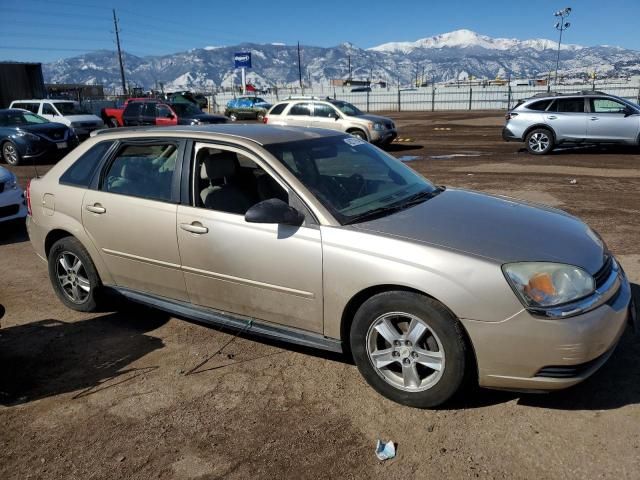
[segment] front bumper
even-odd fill
[[[23,191],[18,188],[0,192],[0,222],[5,222],[26,217],[27,211]]]
[[[545,391],[565,388],[576,384],[587,378],[605,363],[613,351],[627,324],[631,319],[631,289],[624,272],[619,270],[619,289],[606,303],[586,313],[562,319],[549,319],[533,315],[525,310],[502,322],[484,322],[462,319],[473,344],[478,364],[479,384],[484,387],[514,390],[530,390]]]
[[[77,146],[80,143],[76,137],[72,136],[60,142],[54,142],[44,139],[24,145],[20,145],[19,148],[22,158],[27,159],[38,159],[43,158],[48,159],[57,160],[63,157]],[[60,148],[59,145],[63,145],[66,144],[65,148]]]
[[[380,131],[375,130],[370,132],[371,143],[382,145],[390,144],[397,136],[397,130],[393,129],[388,130]]]

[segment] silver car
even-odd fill
[[[310,127],[330,129],[348,133],[356,137],[381,146],[388,145],[397,137],[397,130],[395,124],[390,118],[377,115],[367,114],[348,102],[328,98],[322,99],[312,96],[310,97],[294,97],[276,104],[272,107],[264,118],[264,123],[273,125]]]
[[[228,125],[104,131],[78,147],[41,178],[32,180],[27,190],[29,236],[37,254],[48,263],[50,280],[60,300],[71,309],[90,312],[109,299],[100,292],[113,289],[129,299],[188,318],[282,340],[352,355],[362,375],[380,394],[405,405],[430,408],[449,400],[468,377],[487,387],[535,391],[565,388],[587,378],[608,359],[632,315],[630,286],[623,271],[600,237],[581,221],[561,211],[506,198],[435,185],[383,151],[358,138],[330,130],[233,124]]]
[[[550,153],[556,146],[568,144],[601,144],[606,143],[636,145],[640,144],[640,106],[622,98],[593,91],[574,94],[550,95],[541,95],[525,101],[507,113],[506,117],[507,121],[502,133],[504,141],[525,141],[529,153],[539,155]]]

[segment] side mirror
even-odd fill
[[[630,107],[626,107],[623,111],[625,117],[626,117],[637,114],[637,112],[631,108]]]
[[[304,215],[300,212],[283,201],[276,198],[272,198],[260,202],[249,208],[245,214],[245,221],[252,223],[269,223],[299,226],[304,222]]]

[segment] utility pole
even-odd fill
[[[302,88],[302,93],[304,93],[304,89],[302,79],[301,59],[300,44],[300,42],[298,42],[297,47],[298,61],[299,79],[299,83],[301,90]]]
[[[113,8],[113,16],[117,46],[120,70],[122,86],[123,90],[123,94],[126,95],[127,93],[123,63],[122,55],[119,36],[118,22],[116,16],[116,12]]]
[[[553,15],[560,19],[555,25],[555,28],[560,32],[558,45],[556,66],[555,73],[555,81],[556,87],[558,84],[558,73],[560,53],[563,31],[570,27],[570,22],[565,22],[565,18],[569,16],[572,10],[570,7],[568,7],[558,11]]]
[[[351,57],[352,56],[348,55],[348,66],[349,76],[348,78],[351,82],[352,78],[352,74],[351,61]]]

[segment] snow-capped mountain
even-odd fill
[[[494,50],[514,50],[531,49],[539,51],[557,48],[557,42],[546,39],[535,39],[522,41],[517,39],[503,38],[494,38],[464,29],[421,39],[414,42],[396,42],[386,43],[369,49],[369,50],[383,52],[396,52],[409,53],[417,49],[444,48],[468,48],[477,47]],[[564,44],[561,47],[562,50],[578,50],[584,47],[578,45]]]
[[[368,49],[362,49],[348,42],[330,48],[302,46],[303,77],[306,85],[328,84],[331,79],[344,79],[349,77],[349,61],[352,78],[387,82],[393,85],[411,83],[418,77],[426,80],[447,81],[472,77],[492,79],[498,77],[529,78],[546,75],[555,68],[557,43],[545,39],[523,40],[487,37],[468,30],[460,30],[410,42],[387,43]],[[233,54],[239,51],[251,51],[253,68],[247,71],[248,81],[260,87],[294,85],[298,83],[297,47],[278,43],[264,44],[244,44],[232,46],[209,46],[168,55],[139,57],[126,53],[124,59],[127,81],[134,85],[149,89],[162,82],[166,90],[183,89],[208,90],[240,84],[240,72],[233,67]],[[574,78],[586,77],[594,71],[600,77],[626,77],[640,74],[640,52],[619,47],[603,46],[591,47],[567,44],[562,46],[560,70],[562,76]],[[109,51],[97,51],[43,65],[45,80],[51,83],[100,83],[110,87],[120,87],[120,77],[116,53]]]

